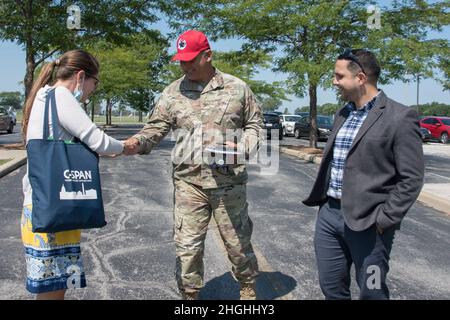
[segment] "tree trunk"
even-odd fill
[[[19,4],[21,5],[26,17],[27,22],[26,29],[26,42],[25,46],[26,56],[26,72],[24,80],[25,92],[25,102],[33,86],[35,67],[36,69],[35,53],[33,41],[33,4],[31,0],[26,3]]]
[[[106,107],[106,113],[105,111],[106,117],[106,125],[110,125],[111,123],[110,115],[111,103],[111,99],[107,99],[106,104],[107,102]]]
[[[317,144],[318,138],[317,133],[318,129],[317,124],[317,85],[311,84],[311,82],[309,86],[310,108],[310,119],[311,123],[310,132],[310,147],[317,148]]]
[[[108,106],[108,119],[109,117],[108,125],[112,125],[112,110],[113,104],[111,100]]]
[[[25,90],[25,102],[31,90],[33,85],[35,68],[36,67],[35,62],[35,56],[33,46],[32,36],[30,35],[28,36],[26,47],[26,72],[24,80]]]
[[[144,112],[140,111],[138,113],[139,118],[139,122],[142,123],[143,121],[143,113]]]

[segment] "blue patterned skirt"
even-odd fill
[[[53,233],[32,233],[32,206],[25,206],[22,213],[21,226],[22,240],[25,247],[25,255],[27,270],[27,276],[26,287],[29,292],[34,293],[41,293],[66,289],[86,287],[86,282],[81,255],[80,246],[81,230],[75,230]]]

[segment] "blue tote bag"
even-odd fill
[[[27,145],[28,167],[28,175],[32,190],[32,232],[56,232],[79,229],[99,228],[106,225],[101,189],[98,155],[77,139],[70,141],[58,140],[59,134],[58,118],[56,104],[55,89],[48,92],[45,104],[43,131],[43,139],[30,139]],[[53,138],[49,134],[49,109],[51,109],[53,128]]]

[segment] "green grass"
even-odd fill
[[[13,159],[0,159],[0,166],[12,160]]]
[[[121,117],[117,116],[113,116],[112,119],[112,123],[115,124],[142,124],[146,123],[146,118],[144,115],[143,119],[143,122],[139,122],[139,120],[138,116],[131,117],[125,116]],[[97,115],[95,116],[94,117],[94,122],[98,125],[104,125],[106,122],[106,116],[102,115],[101,116]],[[17,112],[16,117],[18,123],[21,123],[22,119],[22,112]]]
[[[17,110],[16,113],[16,119],[17,123],[21,123],[22,121],[22,111]]]

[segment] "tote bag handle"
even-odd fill
[[[47,98],[45,104],[44,116],[43,131],[43,138],[47,140],[51,139],[50,138],[49,127],[49,109],[52,109],[51,110],[52,128],[53,134],[52,140],[58,140],[59,134],[59,122],[57,110],[56,106],[55,89],[51,89],[47,94]],[[51,107],[49,108],[50,101],[51,99]]]

